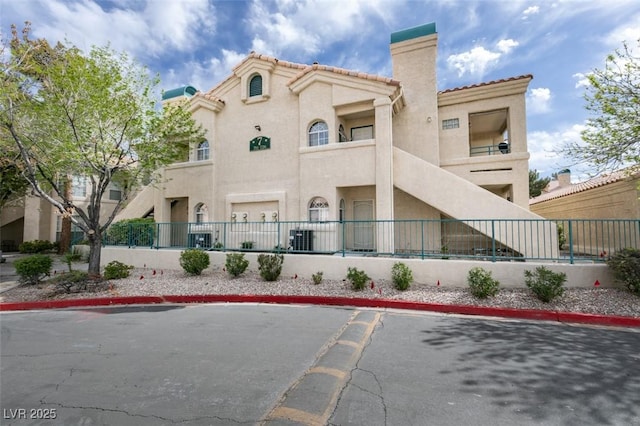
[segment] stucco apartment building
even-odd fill
[[[413,231],[392,239],[394,221],[383,227],[365,224],[346,232],[335,224],[341,221],[432,219],[541,219],[529,211],[525,97],[531,74],[438,91],[436,77],[437,35],[435,22],[391,33],[390,48],[393,77],[384,77],[318,64],[297,64],[252,52],[232,70],[230,76],[205,93],[189,86],[165,92],[163,102],[187,101],[188,108],[206,131],[206,139],[192,148],[188,159],[163,169],[163,179],[140,190],[116,219],[154,216],[156,223],[199,224],[182,230],[177,226],[162,236],[162,246],[190,246],[189,235],[196,232],[205,237],[204,246],[223,239],[219,227],[204,225],[216,222],[264,224],[263,229],[237,226],[225,239],[229,248],[241,241],[261,239],[248,234],[274,231],[268,224],[298,221],[309,223],[317,241],[313,249],[330,252],[339,246],[390,253],[422,246],[437,251],[452,240],[445,229],[430,227],[427,239]],[[27,205],[3,212],[3,237],[16,241],[33,239],[55,239],[58,219],[50,207],[38,199],[27,199]],[[264,243],[266,249],[288,244],[289,231]],[[464,222],[478,233],[487,233],[472,222]],[[497,239],[508,245],[511,237],[497,234]],[[542,239],[528,236],[530,248]],[[556,234],[551,228],[544,233]]]
[[[225,222],[236,223],[303,221],[311,223],[330,221],[465,218],[541,219],[529,211],[525,97],[531,74],[439,91],[436,78],[437,33],[434,22],[391,34],[390,50],[394,76],[384,77],[314,63],[309,65],[289,62],[252,52],[232,70],[230,76],[205,93],[189,86],[165,92],[164,103],[188,99],[188,107],[206,130],[206,139],[192,149],[188,161],[166,167],[163,181],[142,190],[123,211],[119,219],[154,215],[156,222],[191,223]],[[394,251],[395,239],[383,238],[375,228],[361,230],[349,243],[352,247],[369,246],[379,251]],[[316,233],[339,232],[328,223],[325,228],[314,227]],[[210,238],[218,240],[218,228]]]

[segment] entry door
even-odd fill
[[[358,200],[354,202],[354,220],[356,221],[354,224],[354,249],[359,250],[375,250],[374,231],[374,217],[373,200]]]

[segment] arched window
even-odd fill
[[[328,137],[329,133],[327,124],[322,121],[317,121],[310,127],[308,137],[309,135],[309,146],[318,146],[328,144]]]
[[[200,142],[197,148],[196,153],[196,157],[197,161],[209,160],[209,142],[205,140],[201,142]]]
[[[249,97],[257,96],[261,96],[263,92],[262,81],[262,77],[259,73],[250,79],[249,84]]]
[[[203,223],[208,222],[208,209],[206,205],[202,203],[200,203],[196,205],[195,212],[195,219],[196,223]]]
[[[344,126],[341,123],[339,126],[339,133],[338,142],[347,142],[347,138],[345,132]]]
[[[309,205],[309,222],[320,222],[328,220],[329,212],[329,205],[325,198],[317,197],[312,199]]]

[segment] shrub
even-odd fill
[[[313,282],[315,285],[319,285],[322,282],[323,278],[323,272],[321,271],[316,272],[318,273],[312,274],[312,278]]]
[[[524,273],[526,285],[536,296],[540,301],[547,303],[564,294],[564,284],[566,280],[566,273],[556,273],[542,266],[536,268],[534,273],[526,269]]]
[[[557,225],[557,229],[558,247],[561,251],[566,243],[566,236],[564,230],[563,224],[559,223]]]
[[[22,283],[31,284],[38,284],[45,277],[50,275],[53,262],[52,258],[46,255],[36,254],[31,256],[16,260],[14,264],[16,272],[19,276]]]
[[[29,254],[42,253],[53,249],[57,246],[55,244],[49,241],[43,240],[34,240],[32,241],[26,241],[20,244],[19,249],[20,253]]]
[[[492,273],[480,267],[475,267],[470,269],[468,274],[467,281],[472,295],[477,298],[482,299],[492,296],[495,296],[499,290],[499,281],[492,278]]]
[[[260,276],[267,281],[275,281],[280,276],[282,269],[282,265],[284,260],[284,256],[276,254],[271,255],[263,254],[258,255],[259,270]]]
[[[187,274],[194,275],[199,275],[208,267],[210,263],[210,259],[208,254],[202,250],[193,248],[191,249],[187,249],[180,254],[180,264],[183,269]]]
[[[404,263],[398,262],[393,265],[391,272],[393,282],[396,289],[403,291],[408,289],[413,280],[412,270]]]
[[[65,263],[67,264],[70,273],[72,270],[72,262],[76,262],[81,260],[81,254],[78,252],[74,250],[74,251],[65,253],[64,256]]]
[[[224,248],[224,244],[222,242],[218,241],[216,241],[213,246],[212,249],[217,250],[222,250]]]
[[[115,279],[120,279],[125,278],[129,276],[130,272],[134,267],[114,260],[109,263],[105,266],[103,275],[104,279],[108,280]]]
[[[356,291],[360,291],[364,289],[367,283],[370,279],[368,275],[363,271],[359,270],[356,268],[348,267],[347,279],[351,282],[352,289]]]
[[[67,293],[82,291],[87,289],[87,285],[89,281],[89,274],[85,271],[70,271],[69,273],[61,274],[56,276],[49,281],[54,284],[57,288],[61,289]]]
[[[243,253],[228,253],[226,256],[225,266],[228,273],[234,277],[236,277],[245,272],[250,262],[245,258]]]
[[[152,246],[153,244],[155,231],[154,218],[134,218],[119,221],[111,225],[107,231],[106,238],[109,243],[115,245],[142,246]]]
[[[640,250],[632,248],[626,248],[617,251],[607,259],[606,263],[611,268],[616,279],[624,284],[628,290],[637,295],[640,296]]]

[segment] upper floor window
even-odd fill
[[[312,199],[309,205],[309,222],[319,222],[328,220],[329,209],[329,205],[325,198],[317,197]]]
[[[249,86],[249,97],[257,96],[261,96],[263,93],[263,86],[262,77],[259,73],[250,79]]]
[[[196,160],[199,161],[208,160],[209,158],[209,142],[205,140],[205,141],[200,142],[197,148],[196,153]]]
[[[329,137],[328,127],[326,123],[322,121],[317,121],[310,127],[308,135],[309,138],[308,141],[309,146],[318,146],[328,144],[328,135]]]
[[[118,189],[110,189],[109,192],[109,200],[118,201],[120,201],[122,198],[122,191]]]
[[[202,203],[200,203],[196,206],[195,211],[195,219],[196,223],[204,223],[208,221],[208,209],[206,205]]]
[[[365,126],[355,127],[351,129],[351,140],[353,141],[374,139],[373,129],[373,125],[367,125]]]
[[[87,193],[86,189],[87,181],[86,177],[82,176],[73,176],[72,183],[72,195],[75,197],[86,197]]]
[[[450,129],[459,128],[459,120],[458,118],[455,118],[451,119],[446,119],[442,121],[442,129]]]

